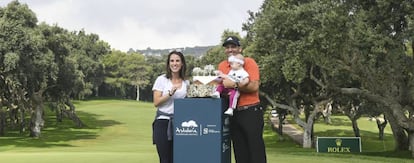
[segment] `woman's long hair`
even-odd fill
[[[172,54],[175,54],[179,56],[181,60],[182,64],[181,68],[179,72],[179,77],[182,79],[186,79],[186,63],[183,53],[175,50],[173,51],[172,51],[168,54],[166,66],[166,76],[169,80],[172,76],[172,72],[170,68],[170,58]]]

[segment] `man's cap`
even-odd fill
[[[229,44],[233,44],[237,46],[240,46],[240,42],[238,38],[234,36],[231,36],[227,37],[224,41],[223,46],[225,46]]]

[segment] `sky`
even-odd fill
[[[249,19],[248,11],[257,12],[264,0],[19,0],[20,3],[27,4],[32,11],[35,12],[39,22],[45,22],[50,25],[55,25],[73,31],[85,30],[88,33],[93,33],[99,35],[100,39],[110,44],[111,48],[126,52],[131,48],[135,50],[141,50],[149,47],[152,49],[163,49],[202,46],[218,45],[224,30],[229,30],[240,33],[243,37],[246,33],[241,29],[243,24]],[[4,7],[13,0],[0,0],[0,6]]]

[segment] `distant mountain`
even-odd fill
[[[171,51],[174,50],[181,50],[181,52],[185,55],[194,55],[195,57],[199,57],[205,54],[206,54],[206,52],[216,46],[196,46],[194,47],[185,47],[181,48],[163,49],[154,49],[148,48],[144,50],[135,50],[135,52],[146,55],[150,55],[159,56],[167,54]],[[130,51],[132,50],[131,48]]]

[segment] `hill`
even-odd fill
[[[209,50],[216,46],[197,46],[193,47],[185,47],[166,49],[153,49],[149,48],[141,50],[140,49],[133,51],[139,53],[146,55],[152,55],[159,56],[164,54],[168,54],[171,51],[175,49],[177,50],[181,50],[185,55],[193,55],[197,57],[204,55]],[[130,52],[132,50],[131,48]]]

